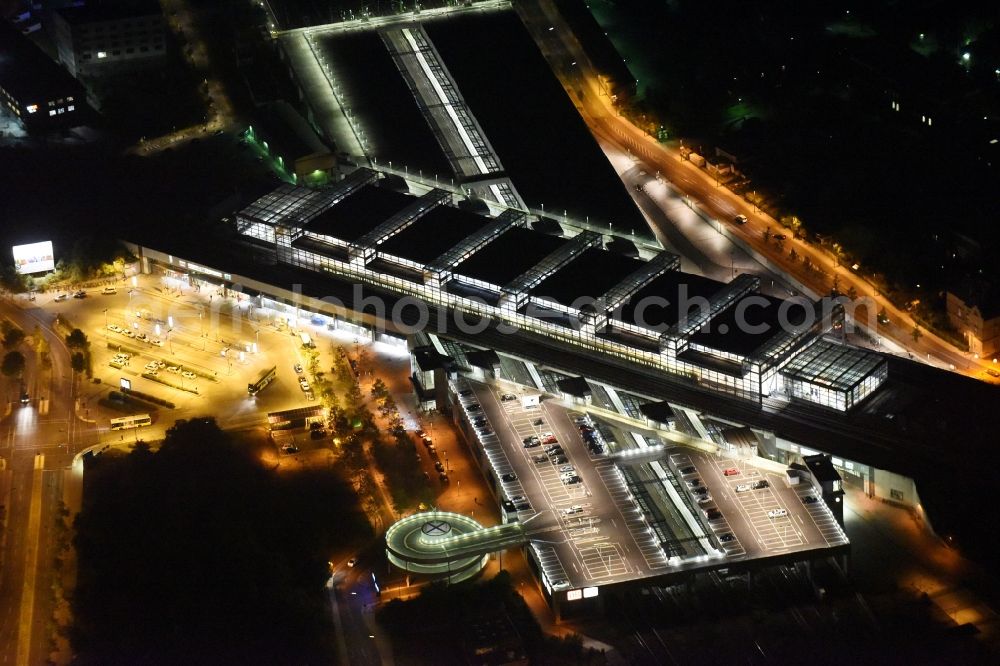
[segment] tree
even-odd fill
[[[81,330],[75,327],[66,337],[66,343],[69,348],[85,350],[89,346],[89,342],[85,333]]]
[[[74,372],[79,373],[83,372],[86,368],[86,356],[81,352],[72,352],[71,359],[71,366]]]
[[[25,368],[25,359],[24,355],[17,351],[10,351],[5,355],[0,363],[0,372],[5,376],[13,378],[21,376]]]
[[[328,470],[302,470],[292,474],[277,474],[263,464],[243,440],[220,430],[212,419],[198,418],[170,428],[157,452],[141,446],[126,456],[95,461],[89,470],[83,510],[76,518],[74,543],[78,557],[79,581],[72,599],[74,618],[72,641],[81,663],[132,663],[163,664],[190,663],[317,664],[334,662],[326,585],[331,554],[351,552],[373,536],[351,488]]]
[[[0,270],[0,287],[11,292],[22,292],[26,290],[26,277],[18,272],[13,265],[4,265]]]
[[[371,391],[371,395],[373,399],[380,399],[385,398],[388,394],[388,390],[384,382],[381,378],[377,378],[373,384]]]
[[[15,348],[21,344],[25,337],[24,331],[16,326],[12,326],[4,332],[2,343],[4,348],[9,349]]]

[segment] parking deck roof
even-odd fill
[[[565,239],[522,228],[515,228],[506,232],[463,261],[453,269],[452,273],[499,286],[505,285],[535,265],[564,243]]]
[[[485,424],[471,427],[478,433],[471,445],[480,447],[500,485],[500,499],[519,497],[516,516],[548,582],[576,589],[722,567],[755,559],[801,557],[803,553],[845,547],[848,539],[825,504],[813,500],[818,493],[808,484],[790,488],[783,483],[783,471],[773,466],[758,467],[743,460],[721,459],[701,451],[672,444],[638,447],[636,440],[651,441],[652,431],[639,427],[627,430],[592,415],[589,425],[609,448],[599,453],[589,449],[574,419],[583,415],[551,399],[539,407],[526,409],[519,401],[504,401],[498,388],[470,381],[471,393],[457,398],[460,418],[485,418]],[[522,439],[533,435],[541,439],[556,437],[566,460],[554,461],[544,452],[544,442],[527,448]],[[721,518],[709,518],[694,487],[707,487],[711,505],[719,508]],[[579,483],[569,484],[562,480],[565,465],[581,478]]]
[[[387,240],[377,248],[380,252],[422,264],[426,264],[435,259],[473,232],[492,221],[492,219],[457,209],[450,206],[437,206],[430,210],[415,222]]]
[[[414,197],[372,185],[366,185],[311,220],[306,227],[309,232],[339,239],[349,243],[353,242],[416,200]]]
[[[567,307],[580,297],[589,297],[598,298],[642,265],[642,261],[593,247],[585,250],[578,256],[537,285],[532,291],[532,296],[551,299]]]

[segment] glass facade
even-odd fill
[[[353,252],[345,253],[343,242],[324,235],[322,244],[297,242],[307,234],[308,219],[329,207],[330,193],[283,186],[237,215],[237,229],[247,238],[274,248],[275,257],[279,262],[384,290],[394,295],[416,297],[441,312],[477,315],[585,349],[600,352],[676,375],[717,392],[747,400],[760,401],[763,396],[777,394],[783,385],[788,394],[842,410],[863,399],[881,383],[885,373],[883,364],[880,375],[876,364],[846,387],[824,385],[817,379],[809,380],[794,373],[824,377],[826,356],[796,352],[801,346],[811,351],[820,331],[818,326],[802,331],[779,331],[763,336],[754,353],[743,355],[692,343],[693,326],[685,325],[660,334],[618,320],[614,324],[652,344],[630,344],[628,339],[600,335],[592,325],[576,327],[526,314],[522,307],[530,298],[529,290],[585,249],[600,244],[601,236],[588,231],[567,240],[563,246],[506,286],[456,276],[462,283],[505,296],[494,302],[447,290],[440,278],[471,254],[502,234],[494,223],[426,265],[383,251],[373,233],[365,236],[374,242],[373,247],[352,247]],[[712,301],[709,317],[734,305],[742,296],[756,289],[757,278],[740,276]],[[667,266],[673,266],[673,260],[661,260],[647,272],[635,272],[635,279],[620,281],[613,289],[616,301],[627,297]],[[579,316],[577,311],[546,301],[547,307]],[[845,347],[863,360],[874,355]],[[853,377],[854,366],[842,373],[844,382]],[[599,317],[607,323],[607,312]]]

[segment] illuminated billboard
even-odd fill
[[[13,255],[16,269],[19,274],[29,274],[52,271],[55,267],[52,241],[45,241],[25,245],[13,246]]]

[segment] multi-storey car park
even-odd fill
[[[700,427],[686,434],[644,417],[635,405],[657,401],[655,390],[632,398],[632,411],[603,396],[631,394],[608,387],[595,402],[586,378],[507,355],[531,339],[559,347],[577,356],[628,364],[633,370],[743,404],[759,406],[764,398],[803,401],[844,409],[864,399],[885,379],[885,361],[879,355],[824,339],[835,315],[783,329],[777,313],[786,303],[756,293],[757,279],[742,277],[725,284],[678,272],[679,258],[663,251],[641,260],[604,250],[605,234],[566,227],[560,237],[531,230],[526,214],[511,208],[492,218],[453,207],[451,194],[433,188],[415,196],[388,189],[376,171],[361,167],[330,188],[317,190],[283,185],[239,212],[234,222],[245,251],[272,281],[289,270],[309,284],[310,298],[249,278],[244,283],[263,309],[283,310],[287,304],[330,319],[330,325],[360,336],[372,320],[342,288],[354,284],[388,297],[378,320],[392,332],[407,329],[411,321],[391,323],[391,310],[406,319],[399,302],[421,302],[434,312],[512,327],[492,350],[467,346],[480,339],[434,322],[430,336],[411,330],[415,383],[422,400],[452,411],[513,526],[498,532],[433,516],[399,525],[387,534],[390,560],[407,569],[457,580],[477,573],[489,552],[521,545],[554,606],[593,597],[603,586],[640,584],[652,577],[664,582],[711,569],[745,569],[770,563],[829,558],[847,553],[848,542],[817,483],[790,486],[781,466],[740,464],[741,479],[771,482],[749,494],[725,474],[714,452],[732,448]],[[501,400],[489,384],[464,385],[459,376],[507,382],[568,399],[589,401],[587,423],[608,432],[599,453],[588,447],[564,407],[547,400],[533,417],[519,401]],[[136,246],[146,269],[231,285],[234,274]],[[523,437],[548,433],[564,447],[559,457],[539,462],[536,450],[523,447]],[[798,318],[818,312],[818,303],[802,302]],[[473,400],[491,427],[484,430],[479,416],[469,417]],[[798,489],[811,488],[806,496],[824,500],[803,504]],[[742,313],[755,329],[739,331]],[[685,297],[698,298],[694,306],[678,305]],[[567,465],[579,476],[565,483]],[[736,314],[752,297],[754,307]],[[695,492],[709,487],[709,499]]]
[[[509,126],[525,96],[496,97],[473,86],[484,74],[502,90],[544,90],[533,66],[511,67],[485,50],[466,60],[462,45],[472,29],[524,31],[503,11],[492,17],[426,23],[408,36],[402,27],[415,19],[391,17],[283,32],[278,39],[314,124],[343,154],[396,175],[393,183],[372,169],[359,168],[335,186],[317,191],[283,185],[236,215],[236,245],[191,247],[180,234],[133,247],[147,272],[234,289],[269,317],[282,317],[302,330],[409,345],[415,389],[421,404],[451,413],[502,509],[504,524],[486,529],[468,517],[441,513],[411,515],[385,534],[389,561],[413,573],[457,581],[478,574],[490,553],[522,547],[548,599],[563,613],[588,608],[621,586],[666,584],[706,571],[744,572],[775,563],[831,561],[846,565],[841,478],[869,495],[928,512],[937,528],[995,541],[966,509],[990,491],[978,480],[983,428],[967,414],[997,398],[988,388],[921,365],[841,344],[828,334],[840,311],[762,296],[755,277],[743,274],[727,284],[679,271],[677,257],[603,233],[608,220],[625,230],[623,206],[596,211],[608,193],[596,169],[574,182],[557,159],[569,148],[584,150],[581,134],[542,145]],[[536,128],[570,129],[578,119],[556,83],[542,109],[562,108],[569,115],[536,117]],[[495,217],[483,217],[453,206],[456,193],[471,190],[488,199]],[[577,225],[549,220],[571,201]],[[366,78],[353,62],[377,63],[384,76]],[[503,192],[487,192],[499,183],[527,202],[512,208]],[[540,442],[552,436],[562,449],[552,457]],[[432,319],[423,322],[413,302],[425,304]],[[371,30],[374,23],[393,32],[390,40]],[[404,175],[414,195],[396,191]],[[472,332],[454,322],[485,324]],[[953,487],[970,479],[958,500]]]
[[[213,283],[242,292],[260,311],[321,335],[326,329],[358,339],[394,341],[411,347],[414,384],[422,404],[452,412],[501,502],[522,496],[531,513],[505,512],[521,526],[504,531],[501,542],[524,546],[554,604],[569,603],[586,589],[669,580],[714,568],[734,570],[780,561],[822,558],[843,553],[848,545],[833,538],[827,514],[837,516],[839,488],[825,488],[826,476],[803,477],[792,498],[783,467],[822,451],[850,483],[870,494],[921,509],[937,507],[945,529],[960,526],[964,513],[947,514],[951,492],[939,480],[964,478],[959,452],[976,451],[975,420],[960,417],[955,405],[975,405],[991,399],[990,387],[956,379],[948,373],[838,343],[827,335],[829,320],[807,327],[774,328],[773,310],[784,303],[761,297],[745,313],[754,330],[736,336],[721,326],[733,324],[737,308],[755,295],[755,279],[740,276],[728,285],[678,271],[675,256],[661,252],[638,261],[604,251],[606,235],[566,226],[558,237],[533,231],[525,213],[511,209],[492,219],[452,207],[449,193],[427,188],[412,196],[384,187],[391,182],[370,169],[357,169],[333,187],[319,190],[282,186],[240,211],[234,222],[239,243],[224,247],[189,246],[177,235],[132,248],[146,272],[162,273],[190,284]],[[540,417],[564,447],[567,463],[538,467],[521,441],[535,425],[489,388],[499,383],[514,391],[559,397],[542,402]],[[578,505],[598,525],[618,525],[619,564],[607,549],[585,550],[557,513]],[[563,404],[576,402],[602,435],[605,451],[595,456],[569,426]],[[718,474],[716,451],[749,462],[733,464],[744,478],[768,477],[770,492],[744,494],[735,479]],[[427,555],[414,534],[414,551],[390,554],[399,562],[454,576],[450,556]],[[703,513],[680,468],[694,466],[725,521],[715,522]],[[563,465],[579,470],[580,487],[607,500],[589,507],[560,491]],[[475,525],[465,525],[463,569],[470,575],[494,545],[479,543]],[[784,515],[768,515],[775,508],[814,522],[818,531],[773,533]],[[467,419],[468,390],[485,411],[489,434]],[[675,305],[674,291],[705,299],[690,311]],[[639,520],[657,535],[640,544],[628,522]],[[651,544],[669,564],[654,573],[645,559]],[[940,433],[952,431],[953,456],[941,457]],[[640,299],[659,295],[667,301],[644,309]],[[414,303],[425,304],[430,319],[423,320]],[[455,324],[458,319],[478,325],[473,332]],[[590,561],[590,572],[572,568]]]
[[[485,565],[485,555],[520,546],[541,583],[543,593],[560,616],[593,609],[610,593],[638,585],[668,585],[707,571],[748,572],[763,566],[833,559],[843,565],[850,544],[829,502],[838,502],[836,492],[823,492],[823,476],[803,467],[787,470],[782,466],[721,459],[713,442],[679,432],[661,434],[630,419],[588,407],[577,411],[557,401],[537,402],[521,390],[517,394],[483,383],[461,379],[449,385],[455,419],[501,506],[504,524],[485,529],[464,516],[447,516],[438,512],[418,513],[401,520],[387,531],[386,543],[389,560],[406,571],[456,581],[473,576]]]

